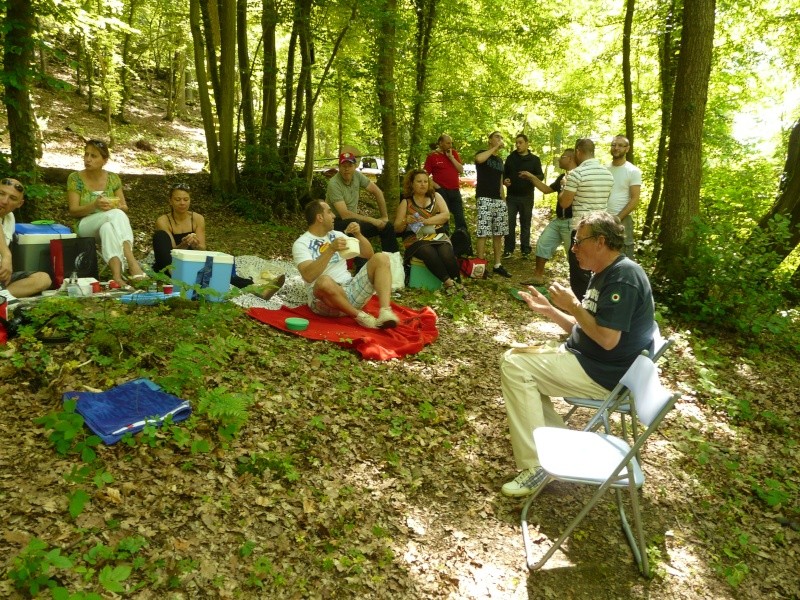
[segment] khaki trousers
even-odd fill
[[[575,356],[562,345],[555,348],[542,347],[534,353],[509,350],[502,355],[500,364],[501,376],[501,386],[509,421],[509,426],[514,458],[518,469],[523,470],[540,466],[538,456],[532,435],[534,428],[545,426],[564,427],[563,420],[553,407],[551,396],[566,397],[606,398],[610,391],[595,382],[586,374]]]

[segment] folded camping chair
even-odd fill
[[[651,433],[656,430],[666,414],[674,405],[679,395],[671,393],[661,385],[655,364],[647,357],[639,356],[619,383],[629,390],[635,409],[634,414],[645,427],[643,433],[636,438],[632,445],[622,439],[610,434],[607,426],[608,412],[612,409],[615,399],[610,395],[583,431],[551,427],[541,427],[534,430],[533,435],[541,465],[547,475],[545,484],[553,480],[597,486],[596,491],[558,539],[538,562],[534,562],[527,522],[527,512],[545,485],[541,486],[526,502],[521,512],[521,526],[528,568],[532,570],[540,569],[610,488],[614,488],[622,526],[640,569],[645,576],[650,576],[637,489],[644,484],[644,475],[636,455]],[[623,488],[629,492],[633,525],[636,531],[634,535],[623,505]],[[605,431],[597,431],[602,425]]]
[[[626,421],[626,416],[631,416],[631,407],[628,397],[628,393],[626,389],[622,388],[618,385],[611,393],[617,392],[616,406],[612,411],[619,413],[623,438],[627,440]],[[579,408],[590,408],[596,410],[603,404],[604,399],[564,397],[564,401],[572,406],[564,418],[565,423],[568,422],[573,413]],[[652,362],[657,363],[663,354],[674,344],[675,340],[671,338],[664,338],[661,333],[657,323],[653,338],[653,343],[654,353],[652,357]],[[637,437],[637,426],[636,419],[632,417],[631,422],[632,434],[633,438]],[[648,355],[646,351],[642,354]]]

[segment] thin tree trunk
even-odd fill
[[[635,5],[635,0],[626,0],[626,7],[624,20],[623,37],[622,67],[623,73],[626,136],[629,141],[629,149],[627,155],[627,160],[635,164],[634,153],[634,130],[633,113],[631,61],[630,57],[631,49],[631,36]]]
[[[417,20],[415,59],[415,94],[413,100],[411,125],[410,130],[410,150],[407,158],[406,169],[410,170],[420,164],[420,157],[425,153],[420,146],[421,140],[421,130],[422,110],[426,94],[427,72],[427,64],[430,51],[431,37],[436,15],[437,0],[416,0],[415,5]]]
[[[397,0],[383,0],[380,13],[376,79],[380,116],[384,162],[384,167],[381,180],[381,186],[388,203],[393,205],[393,199],[399,198],[398,166],[399,162],[398,137],[396,114],[396,84],[394,76],[394,68],[397,51],[396,33],[397,13]]]
[[[277,66],[276,33],[278,15],[275,0],[263,0],[262,15],[262,30],[264,47],[262,89],[262,109],[261,130],[259,138],[259,157],[264,167],[275,155],[277,140],[277,79],[278,71]]]
[[[663,31],[659,38],[659,53],[661,96],[661,124],[652,193],[648,207],[642,234],[642,239],[649,239],[657,234],[658,226],[663,209],[663,198],[661,194],[663,183],[666,160],[666,150],[671,120],[677,62],[676,58],[679,53],[680,37],[680,5],[676,0],[672,0],[665,14]]]
[[[218,167],[219,157],[218,144],[213,112],[208,87],[208,80],[205,67],[206,59],[204,51],[205,43],[199,22],[200,18],[200,0],[190,0],[190,28],[193,40],[195,68],[198,84],[198,94],[206,141],[207,150],[209,161],[209,170],[211,174],[213,188],[218,190],[219,182],[215,179],[219,171]]]
[[[244,172],[253,172],[257,163],[257,135],[254,116],[254,103],[251,80],[250,60],[248,50],[247,23],[247,0],[237,0],[237,45],[239,69],[239,75],[241,90],[241,113],[243,121],[245,145],[244,152]]]
[[[674,282],[680,283],[687,275],[686,260],[691,254],[689,238],[691,222],[699,213],[699,200],[702,171],[702,135],[713,49],[715,9],[715,0],[695,0],[684,7],[681,47],[677,70],[664,198],[664,212],[659,239],[661,246],[659,257],[659,269]]]

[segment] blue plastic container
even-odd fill
[[[177,290],[181,291],[181,296],[188,296],[187,290],[198,284],[198,275],[205,266],[207,257],[213,257],[213,265],[208,287],[219,294],[209,294],[206,299],[216,302],[221,302],[230,289],[230,281],[233,269],[234,258],[232,255],[220,252],[173,249],[171,253],[172,257],[172,278]]]

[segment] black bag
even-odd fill
[[[450,237],[454,252],[456,257],[470,257],[474,254],[471,241],[471,238],[468,232],[464,229],[456,229]]]
[[[98,279],[99,275],[96,246],[96,241],[94,237],[80,237],[76,238],[58,239],[50,240],[50,257],[52,269],[53,288],[60,287],[65,278],[69,278],[74,271],[78,277],[91,277]]]

